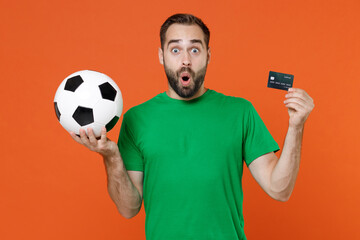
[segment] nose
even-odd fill
[[[187,66],[187,67],[191,66],[191,58],[189,53],[185,52],[183,57],[182,60],[182,64],[183,66]]]

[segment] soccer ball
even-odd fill
[[[103,73],[89,70],[84,70],[73,73],[63,80],[56,92],[54,100],[55,113],[60,123],[67,131],[71,131],[78,135],[80,129],[92,128],[96,137],[101,136],[101,129],[104,125],[109,132],[115,125],[119,119],[122,111],[123,105],[122,95],[120,89],[112,79]]]

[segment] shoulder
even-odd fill
[[[222,93],[217,92],[213,90],[210,91],[214,92],[213,94],[216,100],[216,101],[221,102],[227,106],[244,109],[254,108],[253,107],[252,103],[248,100],[240,97],[234,96],[226,95]]]
[[[163,93],[160,93],[152,98],[138,105],[132,107],[124,113],[124,118],[135,118],[139,116],[139,115],[143,115],[144,113],[153,111],[159,104],[162,100],[162,97]]]

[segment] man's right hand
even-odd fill
[[[126,218],[131,218],[137,214],[140,210],[142,202],[143,188],[143,171],[127,171],[121,157],[117,144],[106,137],[106,130],[104,126],[101,131],[101,135],[100,139],[96,139],[92,129],[88,127],[87,131],[88,135],[87,136],[85,130],[81,129],[79,130],[80,137],[73,132],[69,133],[75,141],[83,145],[92,151],[99,153],[103,156],[108,178],[108,191],[111,198],[115,203],[120,214]]]
[[[112,158],[120,155],[119,152],[118,147],[116,143],[107,138],[106,133],[106,129],[104,126],[101,131],[101,135],[100,139],[97,139],[94,134],[93,130],[90,128],[87,129],[88,136],[83,128],[79,130],[80,137],[75,134],[74,132],[70,132],[71,137],[78,143],[83,145],[92,151],[96,152],[103,156],[105,158]]]

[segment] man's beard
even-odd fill
[[[166,65],[164,61],[164,67],[166,75],[168,79],[168,81],[171,87],[177,94],[179,96],[183,98],[190,98],[196,94],[200,88],[204,81],[205,76],[207,67],[207,64],[196,73],[190,68],[188,67],[183,67],[179,70],[175,72],[168,68],[167,69]],[[190,73],[193,83],[191,83],[187,86],[182,85],[180,80],[179,80],[181,73],[185,71],[189,73]]]

